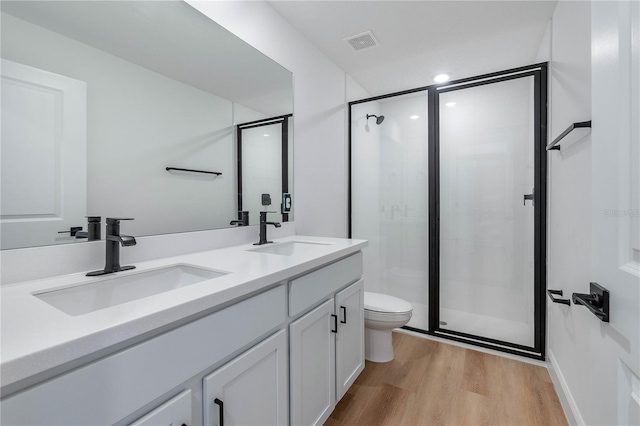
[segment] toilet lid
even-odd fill
[[[364,306],[365,310],[380,312],[399,313],[404,313],[412,311],[413,308],[411,304],[401,299],[389,295],[369,292],[364,292]]]

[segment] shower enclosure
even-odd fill
[[[290,207],[291,201],[290,194],[291,190],[289,177],[293,175],[292,147],[291,114],[238,124],[236,124],[237,180],[237,209],[239,213],[238,219],[242,219],[241,212],[248,211],[249,225],[259,224],[259,212],[264,211],[271,211],[270,219],[280,222],[286,222],[292,219],[288,208],[284,208],[285,197],[289,198],[288,202]],[[269,194],[272,201],[272,206],[263,206],[262,201],[262,194]]]
[[[363,100],[350,103],[350,233],[352,237],[369,239],[370,244],[365,253],[365,290],[394,295],[410,302],[414,306],[413,317],[406,327],[412,330],[534,358],[544,358],[546,163],[546,63]],[[386,117],[380,124],[372,115]]]

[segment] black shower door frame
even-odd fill
[[[236,144],[237,166],[237,207],[239,214],[238,219],[242,219],[240,214],[243,209],[243,181],[242,176],[243,170],[242,163],[243,141],[242,132],[244,130],[273,125],[280,124],[281,128],[281,192],[284,194],[289,192],[289,120],[294,114],[288,114],[279,116],[242,123],[236,125]],[[281,203],[282,222],[289,222],[289,213],[285,212]]]
[[[547,172],[547,64],[544,63],[456,81],[431,88],[428,93],[429,137],[429,250],[430,257],[429,274],[429,334],[460,342],[536,359],[545,360],[546,310],[546,228]],[[534,77],[534,185],[535,189],[534,212],[534,278],[533,282],[534,302],[534,346],[525,346],[511,342],[445,329],[440,322],[440,150],[439,95],[443,93],[528,77]]]
[[[546,251],[547,179],[547,94],[548,86],[547,79],[548,67],[546,62],[531,65],[403,91],[350,102],[348,112],[349,131],[348,136],[348,189],[348,236],[352,238],[352,138],[351,140],[352,106],[359,104],[419,92],[427,92],[428,102],[429,234],[429,331],[406,326],[402,328],[413,331],[476,346],[535,359],[545,360],[546,354],[545,344],[546,334]],[[440,181],[439,147],[440,143],[439,114],[439,94],[469,88],[521,78],[534,77],[534,181],[535,191],[534,216],[534,345],[531,347],[485,337],[445,329],[440,326]]]

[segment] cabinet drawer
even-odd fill
[[[362,252],[356,254],[310,273],[289,282],[289,316],[295,316],[327,297],[346,285],[357,280],[362,276],[363,270],[363,261]]]
[[[112,424],[122,419],[197,374],[271,331],[284,322],[286,302],[284,286],[279,286],[149,340],[11,396],[1,402],[2,424],[63,424],[67,425]]]

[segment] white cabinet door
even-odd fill
[[[2,227],[1,248],[8,249],[52,244],[76,240],[67,234],[58,234],[59,231],[68,231],[71,226],[86,226],[86,83],[25,65],[2,59],[1,88],[2,127],[1,132],[1,183],[0,222]]]
[[[287,343],[286,338],[286,329],[281,331],[233,360],[208,376],[204,380],[204,424],[209,425],[282,425],[288,423],[287,361],[286,354]]]
[[[337,322],[334,314],[334,300],[329,300],[291,324],[290,329],[291,418],[291,425],[310,425],[323,424],[334,408],[335,372],[335,343],[334,332]]]
[[[364,368],[364,282],[362,279],[336,294],[335,299],[335,307],[338,318],[338,332],[336,336],[336,401],[340,400]]]
[[[192,424],[192,399],[190,390],[186,390],[130,425],[131,426],[180,426]]]

